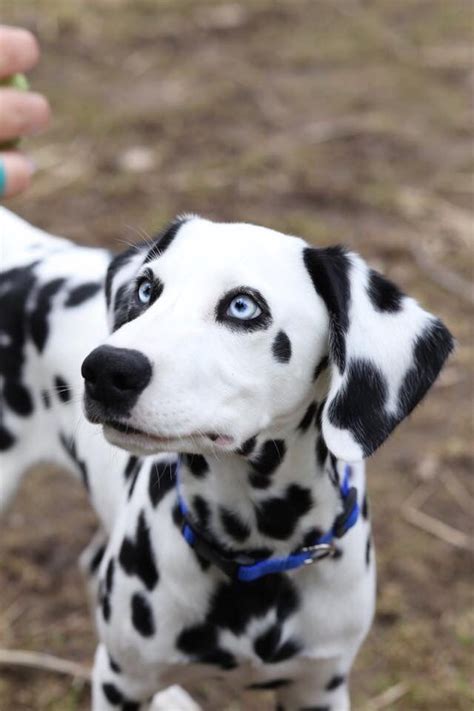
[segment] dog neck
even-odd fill
[[[342,509],[337,464],[334,458],[328,453],[320,432],[320,409],[314,401],[295,417],[291,428],[286,427],[284,432],[269,432],[250,440],[237,453],[183,454],[181,458],[180,479],[180,491],[189,513],[190,520],[202,534],[233,554],[244,554],[254,557],[282,554],[313,543],[315,539],[330,529]]]

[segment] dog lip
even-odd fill
[[[229,444],[234,441],[232,437],[213,432],[211,433],[193,433],[185,435],[161,436],[145,432],[131,426],[126,423],[114,420],[108,420],[103,422],[103,426],[110,427],[126,435],[137,435],[160,442],[165,442],[178,441],[181,439],[186,439],[200,437],[208,437],[213,443],[224,444]]]

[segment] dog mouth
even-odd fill
[[[185,441],[206,440],[217,446],[228,447],[234,443],[234,438],[230,436],[214,432],[204,433],[174,434],[175,435],[160,436],[135,428],[127,423],[115,420],[109,420],[102,422],[106,436],[109,434],[115,439],[113,433],[120,433],[122,440],[123,436],[137,443],[152,445],[164,446]]]

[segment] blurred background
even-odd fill
[[[474,495],[472,472],[472,315],[473,165],[470,102],[474,76],[472,62],[473,5],[467,0],[252,0],[245,2],[169,0],[1,0],[1,21],[28,27],[38,35],[44,52],[40,68],[31,75],[33,88],[48,95],[54,110],[54,125],[46,135],[23,142],[40,168],[31,191],[7,205],[40,227],[84,243],[118,249],[156,231],[177,212],[192,211],[223,220],[246,220],[298,234],[315,244],[346,243],[444,319],[458,340],[458,348],[429,397],[369,463],[369,478],[379,570],[378,613],[374,628],[356,663],[352,681],[355,709],[472,710],[473,560],[469,553]],[[92,662],[94,635],[76,559],[96,527],[81,487],[60,473],[42,470],[27,480],[0,531],[0,647],[50,653],[87,666]],[[73,677],[0,665],[0,708],[11,710],[86,711],[89,687]],[[245,711],[271,709],[266,695],[230,702],[203,688],[200,699],[210,708]]]

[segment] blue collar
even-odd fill
[[[270,574],[279,573],[299,568],[335,554],[334,538],[340,538],[357,522],[359,514],[359,508],[357,500],[357,490],[350,486],[351,469],[349,465],[345,466],[343,481],[339,488],[344,510],[336,518],[330,530],[315,540],[312,545],[301,548],[287,556],[255,560],[243,555],[231,556],[212,542],[201,532],[197,532],[195,527],[189,521],[189,510],[181,494],[179,477],[180,471],[180,460],[179,458],[176,473],[177,492],[179,509],[182,517],[181,526],[182,535],[186,541],[202,558],[215,565],[232,579],[244,582],[250,582]]]

